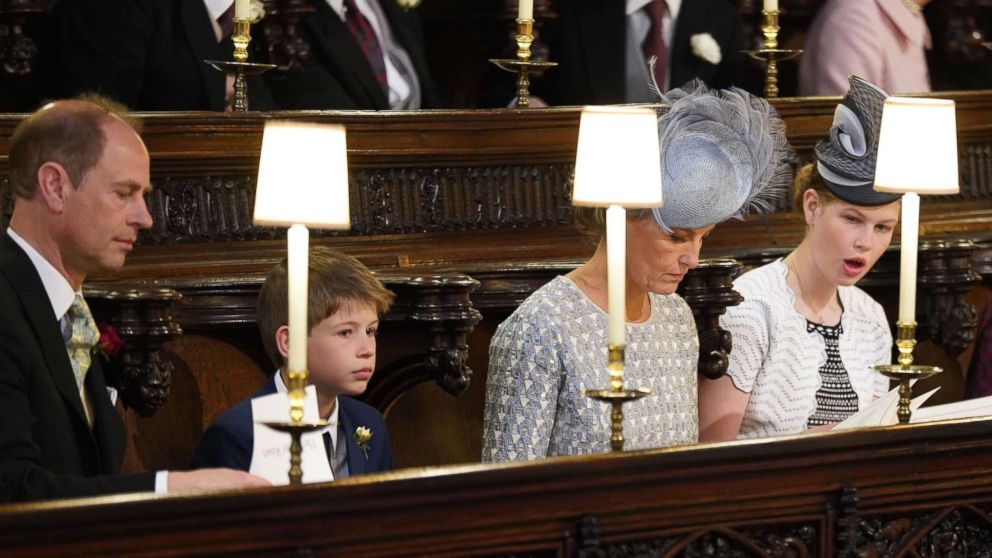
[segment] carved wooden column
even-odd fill
[[[699,267],[689,272],[679,286],[678,292],[691,307],[699,336],[699,354],[698,371],[709,379],[716,379],[726,373],[732,348],[732,334],[720,327],[719,317],[725,313],[727,307],[739,305],[744,298],[733,289],[732,283],[734,278],[740,274],[743,268],[741,264],[734,260],[706,260]]]
[[[108,369],[108,383],[118,389],[125,407],[136,411],[140,416],[149,417],[163,406],[170,392],[173,367],[171,362],[162,359],[160,353],[162,346],[182,333],[182,328],[172,317],[172,307],[181,298],[180,294],[170,289],[148,287],[126,288],[103,288],[98,287],[86,287],[86,297],[98,321],[104,321],[115,330],[124,343],[119,355],[113,359]]]
[[[479,286],[479,282],[461,273],[418,276],[386,282],[387,286],[397,294],[397,301],[390,312],[390,321],[402,321],[409,329],[408,338],[419,331],[428,333],[427,354],[413,354],[401,365],[379,373],[380,381],[370,386],[365,398],[368,403],[384,410],[408,388],[431,378],[444,390],[454,396],[461,395],[469,385],[472,372],[468,365],[468,345],[465,340],[482,317],[470,300],[470,294]]]
[[[921,327],[917,329],[946,351],[949,356],[955,357],[974,341],[974,332],[978,322],[977,309],[965,301],[966,296],[982,277],[972,269],[971,258],[978,246],[969,241],[946,241],[924,242],[920,247],[919,299],[921,304]]]

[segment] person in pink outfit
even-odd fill
[[[848,76],[857,75],[892,93],[917,93],[931,91],[925,51],[930,48],[930,34],[922,13],[922,8],[930,0],[828,0],[818,12],[807,34],[804,53],[800,62],[799,90],[801,95],[842,95],[848,88]]]

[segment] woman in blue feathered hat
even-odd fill
[[[675,290],[687,271],[698,265],[702,240],[717,223],[752,209],[767,209],[778,190],[789,184],[791,153],[784,136],[784,125],[767,102],[738,89],[711,91],[696,83],[662,97],[669,107],[659,123],[664,208],[627,212],[627,278],[626,377],[630,385],[652,389],[653,395],[625,407],[625,448],[634,449],[689,444],[697,441],[697,379],[698,341],[692,313]],[[610,429],[608,408],[582,395],[582,390],[601,388],[607,379],[607,270],[602,210],[577,211],[577,219],[600,240],[593,258],[567,275],[557,277],[530,296],[498,329],[491,342],[483,438],[483,461],[505,461],[609,451]]]

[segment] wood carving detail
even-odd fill
[[[254,198],[254,176],[241,175],[224,177],[212,176],[192,178],[163,178],[146,197],[149,210],[153,218],[153,227],[142,234],[141,242],[151,244],[173,244],[195,242],[212,242],[265,239],[274,237],[274,231],[252,225],[251,220]]]
[[[547,165],[527,167],[478,167],[435,169],[397,168],[352,171],[351,176],[351,212],[353,224],[349,235],[367,235],[466,230],[567,224],[573,221],[569,195],[569,179],[573,165]],[[252,226],[255,176],[250,175],[161,178],[146,199],[154,221],[153,227],[142,234],[141,243],[167,244],[284,238],[285,230]],[[310,234],[316,237],[343,234],[337,232],[314,230]]]
[[[678,292],[691,307],[699,334],[700,354],[697,369],[707,378],[716,379],[725,374],[729,364],[729,355],[733,348],[732,333],[721,328],[719,318],[725,312],[727,307],[735,306],[743,302],[743,296],[733,289],[732,283],[734,278],[742,272],[742,265],[734,260],[707,260],[704,264],[689,272],[678,288]]]
[[[916,556],[924,558],[962,558],[972,556],[992,556],[992,517],[987,506],[964,505],[935,511],[927,510],[914,515],[908,514],[867,519],[861,522],[859,535],[864,542],[857,552],[858,556],[885,558]]]
[[[819,531],[814,524],[739,529],[719,528],[710,531],[690,533],[684,536],[666,537],[648,541],[614,543],[605,547],[605,555],[609,558],[710,558],[714,557],[729,558],[767,558],[806,557],[819,555],[818,542]]]
[[[111,361],[108,371],[108,383],[118,389],[125,407],[134,410],[143,417],[150,417],[163,406],[170,392],[173,364],[160,356],[162,346],[182,333],[182,327],[173,319],[172,307],[182,296],[171,289],[149,288],[132,288],[110,289],[88,286],[86,290],[86,296],[96,316],[105,321],[116,330],[124,345],[119,355]]]
[[[921,247],[923,257],[919,281],[921,288],[922,315],[925,319],[926,335],[953,357],[962,353],[974,340],[975,329],[978,324],[977,307],[966,302],[965,297],[982,277],[972,269],[971,258],[978,246],[968,241],[924,243]]]
[[[408,320],[426,326],[430,337],[430,345],[423,363],[425,371],[444,390],[454,396],[460,395],[467,389],[473,372],[468,365],[468,346],[466,339],[483,316],[473,307],[469,294],[478,287],[479,282],[465,275],[451,274],[414,277],[405,282],[389,285],[404,299],[403,292],[410,291],[408,299],[413,303],[407,308],[394,308],[394,312],[405,314]]]

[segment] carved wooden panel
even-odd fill
[[[818,544],[819,531],[816,524],[811,523],[797,526],[784,525],[756,528],[733,528],[725,527],[708,531],[700,531],[678,536],[665,537],[646,541],[623,542],[605,545],[603,549],[605,558],[701,558],[715,557],[736,558],[775,558],[821,556]]]
[[[992,505],[982,504],[957,506],[941,509],[899,513],[867,518],[861,522],[858,534],[860,543],[857,551],[859,555],[886,558],[918,557],[923,558],[960,558],[992,555]]]

